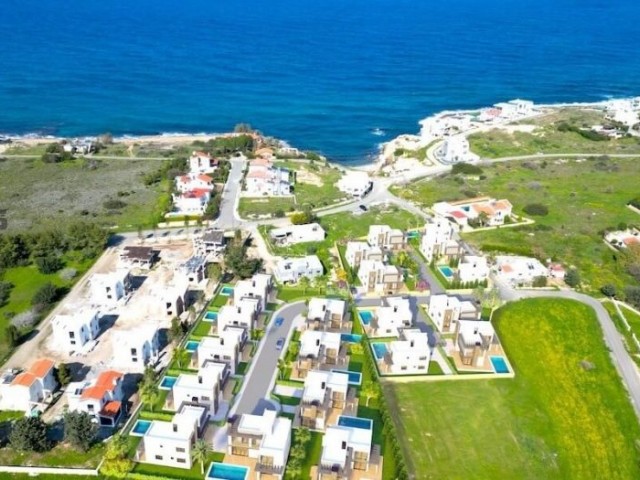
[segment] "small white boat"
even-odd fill
[[[377,127],[375,129],[374,127],[371,131],[372,134],[378,136],[382,136],[386,135],[386,132],[383,130]]]

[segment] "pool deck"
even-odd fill
[[[355,470],[354,468],[349,476],[349,480],[382,480],[383,464],[383,457],[380,455],[376,455],[372,454],[368,469],[367,471]],[[310,478],[314,479],[318,478],[318,466],[312,466],[310,474]],[[378,446],[374,445],[374,447],[380,448]]]
[[[249,467],[249,473],[246,480],[258,480],[257,472],[256,474],[255,469],[257,463],[257,459],[243,456],[237,455],[226,454],[223,461],[220,463],[230,464]]]

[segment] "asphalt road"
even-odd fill
[[[270,322],[266,333],[261,341],[260,346],[251,363],[250,369],[246,375],[237,401],[232,409],[232,414],[257,413],[268,397],[272,386],[271,383],[274,375],[277,371],[278,359],[287,350],[289,334],[292,329],[295,318],[304,312],[306,306],[304,301],[299,301],[285,306],[274,313]],[[281,350],[276,350],[276,343],[281,337],[287,340]],[[284,320],[282,325],[277,327],[274,320],[281,316]]]

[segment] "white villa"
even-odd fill
[[[315,330],[341,330],[347,326],[347,315],[346,311],[347,305],[345,301],[339,299],[313,298],[309,300],[308,306],[307,321],[308,326],[314,325]]]
[[[447,202],[439,202],[433,205],[432,209],[438,215],[450,218],[459,225],[464,228],[469,226],[469,220],[475,220],[481,217],[481,215],[485,217],[485,226],[498,226],[504,224],[506,218],[512,216],[512,204],[506,199],[497,200],[492,198],[483,197],[481,198],[451,203]]]
[[[427,333],[423,333],[418,329],[405,329],[401,331],[399,339],[386,344],[387,350],[386,354],[383,359],[378,359],[383,373],[395,375],[414,374],[420,373],[425,374],[427,373],[431,355],[431,350],[429,346]]]
[[[488,363],[488,357],[493,349],[500,348],[498,340],[491,322],[487,321],[474,321],[460,320],[456,329],[456,335],[454,344],[462,365],[473,367],[482,367]]]
[[[361,262],[358,273],[358,277],[362,285],[367,292],[374,292],[380,294],[387,294],[392,295],[398,292],[402,287],[404,278],[402,272],[397,266],[387,265],[380,261],[376,260],[365,260]]]
[[[190,172],[193,174],[201,174],[213,172],[217,167],[217,160],[213,158],[208,154],[204,152],[198,151],[193,151],[189,161]]]
[[[452,223],[442,216],[436,216],[433,220],[425,224],[424,231],[421,241],[420,250],[428,262],[439,260],[447,262],[450,260],[459,258],[463,252],[463,248],[454,238],[455,231],[457,230]]]
[[[403,329],[410,328],[413,322],[413,314],[411,308],[409,299],[402,297],[387,297],[383,299],[381,306],[376,308],[372,319],[370,325],[365,326],[369,337],[398,337]]]
[[[277,416],[276,411],[266,410],[260,415],[244,414],[236,418],[229,429],[227,445],[228,445],[228,454],[257,459],[255,470],[258,475],[257,478],[272,478],[281,480],[283,476],[290,450],[292,422],[287,418]]]
[[[232,327],[228,327],[223,330],[218,332],[218,336],[214,337],[208,336],[204,337],[199,344],[194,359],[196,367],[201,367],[207,362],[221,362],[225,363],[229,366],[230,374],[234,375],[239,362],[241,352],[248,338],[247,332],[244,328]]]
[[[318,468],[318,476],[316,480],[327,480],[331,479],[348,480],[354,477],[356,471],[363,472],[357,478],[376,478],[376,473],[369,477],[364,472],[369,471],[372,448],[373,429],[372,420],[354,417],[341,417],[352,420],[337,425],[328,427],[323,437],[321,459]]]
[[[630,246],[636,246],[640,245],[640,231],[635,228],[629,228],[625,230],[607,232],[604,237],[606,242],[612,246],[616,248],[622,249],[626,248]]]
[[[314,370],[307,373],[304,383],[304,388],[301,402],[300,413],[302,425],[312,429],[322,431],[328,426],[327,422],[333,409],[337,410],[341,413],[346,406],[346,402],[349,385],[349,377],[347,373],[319,370]]]
[[[363,260],[374,260],[383,261],[384,255],[381,248],[377,246],[370,246],[368,243],[359,241],[351,241],[347,243],[345,253],[345,259],[348,265],[353,269],[357,269]]]
[[[178,410],[184,405],[196,405],[206,408],[208,416],[214,416],[218,409],[220,398],[225,382],[229,375],[229,368],[227,364],[207,361],[199,368],[197,373],[191,374],[181,373],[172,388],[172,393],[173,409]]]
[[[367,240],[369,245],[373,247],[378,247],[384,250],[397,251],[406,248],[406,244],[407,240],[405,235],[401,230],[392,228],[387,225],[370,225]]]
[[[549,277],[549,268],[544,265],[537,259],[528,257],[506,255],[508,256],[497,256],[495,269],[498,276],[503,280],[515,285],[530,285],[536,277]]]
[[[159,332],[157,326],[151,325],[143,325],[130,330],[122,330],[114,332],[113,343],[114,350],[113,361],[122,368],[129,372],[143,372],[146,365],[156,361],[160,352],[159,337]]]
[[[430,296],[428,310],[428,314],[438,329],[442,333],[454,333],[458,320],[477,320],[480,316],[480,310],[472,301],[463,301],[453,296],[449,296],[444,294]]]
[[[214,189],[213,178],[205,174],[199,174],[189,173],[191,174],[182,175],[175,178],[176,190],[181,193],[186,193],[195,190],[206,190],[211,191]]]
[[[100,306],[109,307],[115,307],[120,299],[124,297],[130,290],[131,286],[131,278],[128,269],[119,269],[114,272],[106,273],[96,273],[92,275],[90,279],[91,299],[92,303]]]
[[[222,332],[229,327],[239,327],[248,330],[249,332],[255,328],[259,309],[260,300],[257,298],[249,298],[245,297],[238,301],[234,302],[234,305],[226,305],[220,308],[218,312],[217,325],[218,332]]]
[[[319,259],[316,255],[310,255],[305,257],[299,257],[285,258],[277,262],[274,274],[277,280],[281,283],[297,283],[301,277],[306,277],[310,279],[320,276],[324,273],[324,269]]]
[[[258,299],[258,312],[265,310],[273,284],[271,275],[265,274],[255,274],[249,279],[239,281],[235,284],[233,294],[234,304],[244,299]]]
[[[506,102],[497,103],[493,106],[500,110],[499,118],[509,121],[524,117],[534,113],[534,102],[520,99],[516,99]]]
[[[96,378],[90,381],[74,382],[69,384],[66,390],[69,411],[78,411],[88,413],[99,426],[115,427],[124,411],[122,402],[124,395],[122,386],[124,375],[117,371],[109,370],[100,373]]]
[[[211,190],[207,189],[193,189],[182,193],[176,193],[172,196],[174,208],[173,214],[200,215],[205,213],[207,205],[211,197]]]
[[[486,257],[481,256],[465,255],[458,265],[456,275],[458,280],[463,283],[479,282],[483,282],[487,280],[489,275],[489,269]]]
[[[291,195],[291,189],[290,170],[279,167],[274,167],[273,162],[264,158],[258,158],[250,162],[245,178],[245,195],[251,197],[274,196],[282,196]]]
[[[361,171],[347,171],[337,183],[337,188],[341,191],[349,195],[356,197],[362,197],[372,190],[373,183],[367,172]]]
[[[28,415],[35,409],[39,408],[44,411],[45,403],[50,401],[54,392],[58,386],[54,376],[54,361],[47,359],[40,359],[33,363],[27,371],[17,374],[7,373],[0,379],[0,410],[14,410],[23,411]]]
[[[270,236],[275,243],[282,245],[290,245],[299,243],[314,242],[320,242],[325,239],[326,233],[322,226],[317,223],[309,223],[311,224],[296,225],[292,225],[285,227],[273,229],[269,232]]]
[[[341,346],[341,334],[336,332],[331,332],[315,330],[305,330],[300,337],[300,346],[297,364],[298,370],[309,371],[310,367],[319,368],[323,365],[329,365],[338,366],[338,362]],[[304,374],[299,376],[304,378]]]
[[[458,134],[469,130],[471,126],[471,119],[469,115],[461,114],[453,114],[449,113],[434,116],[423,119],[418,123],[421,125],[420,136],[430,141],[434,139]]]
[[[55,316],[51,322],[56,347],[63,348],[68,352],[79,351],[89,342],[95,339],[99,335],[100,329],[99,320],[100,314],[97,310],[89,309],[83,309],[70,314],[60,314]]]
[[[469,143],[466,137],[462,135],[457,135],[446,138],[440,148],[439,153],[440,158],[444,163],[451,164],[463,162],[470,163],[475,162],[479,160],[479,156],[470,151]]]
[[[153,420],[147,431],[143,436],[141,444],[136,453],[136,460],[140,462],[149,463],[176,468],[191,469],[192,465],[192,449],[201,431],[206,425],[208,419],[206,408],[198,406],[184,405],[173,417],[171,421]]]

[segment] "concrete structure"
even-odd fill
[[[371,260],[384,261],[384,255],[381,248],[377,246],[370,246],[368,243],[359,241],[351,241],[346,244],[345,257],[346,263],[354,270],[358,268],[363,260]]]
[[[306,327],[316,330],[329,330],[340,331],[351,327],[347,314],[347,303],[339,299],[313,298],[309,300]]]
[[[476,282],[483,282],[487,280],[489,275],[489,269],[486,257],[481,256],[465,255],[458,265],[457,270],[455,275],[457,280],[465,284]]]
[[[251,197],[274,196],[280,196],[291,195],[291,179],[290,170],[275,166],[272,161],[264,158],[258,158],[250,162],[248,168],[244,181],[245,185],[246,195]]]
[[[372,319],[369,325],[364,325],[369,337],[398,337],[403,329],[411,327],[413,322],[413,314],[411,308],[409,299],[404,297],[385,297],[382,301],[381,306],[376,308]]]
[[[291,433],[292,423],[290,419],[283,417],[278,417],[276,411],[266,410],[260,415],[244,414],[237,417],[230,427],[227,442],[229,455],[234,455],[256,459],[255,471],[258,479],[273,479],[282,480],[291,444]]]
[[[372,450],[373,426],[366,428],[367,419],[355,418],[354,426],[339,425],[328,427],[322,441],[322,451],[317,480],[348,480],[352,478],[375,478],[375,474],[370,477],[366,473],[369,469]],[[357,473],[361,474],[356,477]]]
[[[188,301],[189,281],[187,276],[179,275],[175,275],[172,280],[171,283],[166,286],[162,293],[164,309],[167,317],[179,317],[188,307]]]
[[[129,330],[122,330],[114,332],[113,340],[114,352],[114,356],[113,361],[119,366],[129,372],[134,372],[143,373],[145,366],[156,361],[160,352],[159,335],[158,328],[153,325],[146,325]]]
[[[327,422],[334,409],[338,415],[347,407],[347,396],[349,387],[348,382],[349,379],[348,374],[344,373],[328,371],[314,370],[307,373],[304,384],[304,388],[300,408],[300,420],[302,425],[311,429],[323,431],[328,426]]]
[[[373,183],[367,172],[359,171],[347,171],[337,183],[337,188],[343,192],[354,197],[363,197],[372,190]]]
[[[276,268],[274,273],[276,278],[279,282],[284,284],[289,283],[297,283],[301,277],[305,277],[312,279],[323,274],[324,269],[319,259],[315,254],[304,257],[284,258],[276,263]]]
[[[120,254],[120,263],[127,267],[136,267],[145,269],[149,269],[159,260],[159,251],[155,250],[151,247],[139,246],[125,246]]]
[[[127,269],[119,269],[114,272],[106,273],[96,273],[92,275],[90,279],[91,299],[92,303],[100,306],[109,307],[113,307],[117,306],[119,300],[126,296],[131,291],[131,277]]]
[[[141,444],[136,453],[136,460],[145,463],[150,463],[169,467],[191,469],[192,465],[192,449],[199,436],[199,432],[207,425],[207,410],[203,407],[185,405],[173,417],[171,421],[165,421],[153,420],[147,431],[143,436]]]
[[[259,299],[244,298],[231,305],[225,305],[218,310],[217,327],[219,332],[223,332],[230,327],[239,327],[245,329],[250,333],[255,327],[259,309]]]
[[[322,226],[317,223],[309,223],[311,224],[296,225],[292,225],[280,228],[276,228],[270,231],[269,234],[274,243],[281,245],[287,245],[310,242],[320,242],[325,239],[326,233]]]
[[[392,295],[398,292],[403,287],[403,273],[398,267],[391,265],[385,265],[382,261],[366,260],[361,262],[360,268],[358,272],[358,277],[366,292],[381,294]]]
[[[421,239],[420,250],[428,262],[436,261],[447,262],[454,260],[458,260],[464,251],[459,242],[454,239],[456,229],[452,223],[442,216],[438,216],[425,224],[424,231]]]
[[[196,367],[201,367],[207,362],[221,362],[228,365],[230,374],[234,375],[240,359],[240,354],[248,338],[247,330],[243,328],[233,327],[227,327],[223,330],[218,332],[218,336],[214,337],[206,336],[201,340],[193,357],[193,361]]]
[[[109,370],[100,373],[95,380],[71,383],[65,388],[69,411],[77,411],[84,412],[90,415],[95,423],[101,426],[115,427],[125,410],[123,403],[124,395],[122,386],[124,375],[117,371]]]
[[[68,352],[79,351],[89,342],[97,338],[100,331],[99,319],[101,314],[97,310],[91,309],[83,309],[70,314],[60,314],[55,316],[51,322],[53,333],[55,339],[56,347],[63,349]]]
[[[225,251],[226,243],[226,239],[223,230],[215,229],[206,229],[202,235],[194,236],[194,249],[198,255],[218,255]]]
[[[549,277],[549,269],[538,260],[530,257],[514,256],[497,256],[495,269],[498,276],[503,280],[508,282],[513,285],[531,285],[536,277]]]
[[[373,247],[378,247],[384,250],[397,251],[405,249],[407,245],[407,240],[405,235],[400,229],[393,229],[387,225],[370,225],[367,240],[369,245]]]
[[[481,312],[477,304],[470,301],[463,301],[453,296],[449,296],[445,294],[433,295],[429,298],[428,314],[440,333],[453,333],[457,326],[458,320],[478,320]]]
[[[206,278],[206,258],[203,256],[196,256],[194,255],[185,262],[178,266],[177,271],[183,278],[185,278],[190,285],[197,286]]]
[[[273,286],[273,280],[271,275],[265,274],[255,274],[249,279],[238,281],[234,286],[234,290],[233,294],[234,304],[244,299],[258,299],[258,312],[265,311],[269,296]]]
[[[184,405],[192,405],[204,407],[206,409],[209,416],[214,416],[218,410],[221,395],[226,381],[230,373],[228,365],[224,363],[206,361],[198,370],[197,374],[189,374],[181,373],[172,388],[171,395],[168,401],[172,406],[174,410],[178,410]]]
[[[418,329],[403,329],[399,339],[386,344],[387,349],[383,359],[379,359],[379,365],[383,373],[396,375],[413,374],[425,374],[427,373],[431,355],[431,350],[428,343],[428,334],[422,332]]]
[[[52,400],[52,396],[57,387],[57,383],[54,376],[54,361],[47,359],[40,359],[33,363],[29,369],[21,373],[16,374],[9,372],[4,374],[0,380],[0,410],[14,410],[23,411],[28,414],[35,410],[44,411],[46,404]]]
[[[297,359],[296,358],[295,368],[298,378],[306,378],[309,371],[315,370],[325,367],[337,367],[345,363],[345,355],[341,355],[341,333],[312,330],[305,330],[300,337],[300,347]]]
[[[461,114],[445,113],[423,119],[419,123],[421,126],[420,136],[428,142],[435,139],[455,135],[470,129],[471,125],[471,119],[469,115]]]

